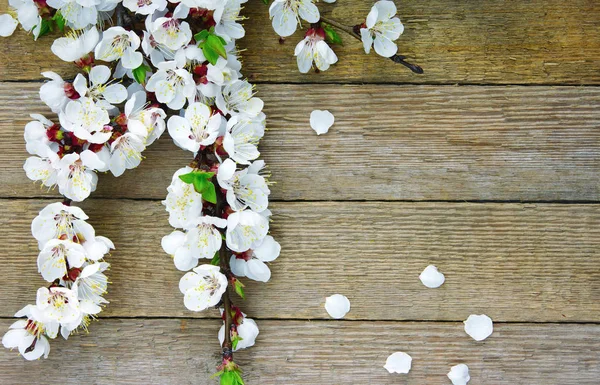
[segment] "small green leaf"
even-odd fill
[[[56,24],[56,25],[61,32],[65,30],[64,29],[66,22],[60,11],[57,11],[53,17],[52,16],[52,20],[54,20]]]
[[[145,84],[146,77],[146,73],[152,69],[148,66],[144,64],[143,64],[138,67],[132,70],[132,72],[134,76],[135,81],[140,84]]]
[[[237,349],[237,346],[240,341],[244,339],[237,334],[232,338],[232,347],[234,350]]]
[[[336,32],[334,28],[329,25],[325,25],[323,28],[325,32],[326,37],[326,41],[331,44],[343,44],[342,40],[338,33]]]
[[[269,4],[269,0],[262,0],[265,5],[268,5]]]
[[[219,251],[217,251],[213,257],[210,263],[211,265],[218,266],[220,265],[220,258]]]
[[[221,374],[220,379],[220,385],[237,385],[236,377],[232,374],[235,373],[230,371],[226,371]]]
[[[38,37],[40,37],[44,36],[48,34],[53,30],[52,27],[52,23],[50,20],[42,19],[41,23],[40,30]]]
[[[244,385],[244,382],[240,374],[240,373],[239,369],[235,370],[225,371],[221,374],[220,381],[220,385]]]
[[[245,299],[245,293],[243,288],[246,286],[240,282],[237,278],[235,281],[235,292],[243,299]]]
[[[208,172],[200,170],[196,170],[186,174],[180,175],[179,178],[184,182],[189,184],[193,184],[194,188],[198,193],[202,195],[202,199],[203,199],[211,203],[216,204],[216,190],[214,185],[211,179],[214,175],[214,172]]]
[[[214,32],[214,26],[209,30],[203,30],[194,35],[194,37],[199,46],[202,50],[205,57],[211,64],[215,65],[219,57],[220,56],[224,58],[228,56],[225,48],[226,42],[224,39],[218,36]]]
[[[197,43],[200,43],[208,38],[209,32],[208,30],[202,30],[194,35],[194,38]]]

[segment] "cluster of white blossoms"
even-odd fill
[[[88,324],[102,309],[102,305],[108,303],[102,296],[106,291],[108,281],[104,273],[110,266],[102,259],[115,245],[107,238],[96,235],[93,227],[85,221],[89,218],[80,208],[58,202],[47,205],[33,221],[31,228],[40,250],[37,261],[38,269],[44,280],[50,283],[48,287],[38,288],[35,305],[28,305],[16,313],[15,317],[27,317],[14,323],[2,339],[3,346],[11,349],[16,348],[25,359],[32,360],[48,356],[50,349],[48,338],[55,339],[59,332],[65,339],[78,328],[87,329]]]
[[[334,44],[341,44],[342,40],[333,28],[339,29],[362,41],[366,55],[374,47],[376,53],[383,57],[390,58],[396,55],[398,48],[395,42],[403,32],[404,28],[400,20],[396,15],[397,10],[394,2],[390,0],[381,0],[376,2],[367,16],[366,21],[353,27],[347,27],[321,16],[314,0],[273,0],[269,12],[274,31],[283,38],[291,36],[304,21],[310,26],[307,30],[304,38],[296,45],[294,54],[297,59],[298,70],[302,73],[307,73],[313,67],[320,71],[324,71],[337,62],[338,58],[330,46]],[[336,2],[331,0],[324,2],[329,3]]]
[[[40,98],[58,118],[53,121],[37,114],[25,129],[26,150],[32,155],[24,165],[27,176],[49,188],[57,187],[66,200],[46,207],[31,226],[40,247],[38,269],[51,286],[39,289],[36,303],[16,313],[28,319],[14,324],[3,340],[5,347],[17,347],[28,360],[48,354],[47,338],[55,338],[59,328],[65,337],[79,327],[86,327],[90,319],[100,311],[107,282],[103,273],[109,266],[101,259],[113,246],[109,240],[95,235],[83,211],[69,205],[71,201],[84,201],[96,188],[98,172],[110,172],[117,177],[140,164],[143,151],[167,130],[177,146],[194,154],[191,164],[175,172],[164,203],[175,231],[161,239],[163,249],[172,256],[177,269],[186,272],[179,284],[186,308],[197,312],[212,307],[220,308],[224,324],[218,334],[224,352],[218,374],[223,384],[243,384],[238,367],[232,360],[232,351],[252,346],[259,332],[256,323],[231,302],[230,293],[245,296],[240,277],[266,283],[272,275],[268,263],[278,258],[281,247],[269,233],[269,185],[264,162],[259,159],[258,143],[266,131],[262,100],[256,97],[253,85],[243,79],[235,41],[246,35],[241,23],[242,0],[10,0],[10,14],[0,15],[0,36],[11,36],[18,24],[37,38],[54,30],[65,34],[54,41],[50,50],[62,60],[73,63],[82,70],[71,83],[52,71],[43,73],[49,80],[40,89]],[[363,40],[367,54],[373,44],[378,54],[395,58],[395,41],[403,31],[392,1],[378,1],[363,24],[348,28],[323,18],[312,0],[274,0],[269,10],[276,32],[283,37],[292,35],[302,20],[312,24],[295,51],[300,72],[308,72],[313,66],[324,71],[338,60],[328,43],[341,43],[334,27]],[[318,132],[325,132],[333,122],[333,116],[315,117]],[[349,302],[338,313],[348,312]]]
[[[269,234],[268,182],[264,162],[259,159],[258,143],[265,133],[265,118],[262,100],[256,97],[254,87],[243,79],[234,40],[244,36],[244,30],[238,22],[242,2],[238,0],[216,2],[222,7],[179,11],[180,19],[159,17],[145,24],[151,28],[145,34],[149,55],[157,70],[147,78],[146,89],[155,93],[157,100],[175,111],[167,122],[168,132],[177,146],[192,153],[193,162],[174,173],[164,204],[169,215],[169,224],[177,230],[162,238],[162,247],[173,259],[176,268],[187,272],[178,283],[187,309],[198,311],[219,306],[224,322],[218,334],[221,345],[225,348],[228,339],[232,351],[252,346],[259,332],[256,322],[249,318],[230,302],[229,289],[243,297],[242,277],[263,282],[270,280],[271,272],[267,264],[279,256],[280,246]],[[222,377],[237,372],[229,353],[225,352],[220,368]],[[206,29],[193,35],[185,18],[191,15],[196,25],[199,18]],[[210,47],[213,43],[217,54],[213,59]]]

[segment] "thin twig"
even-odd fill
[[[334,20],[321,16],[321,21],[331,25],[336,28],[347,33],[360,41],[361,37],[357,34],[354,32],[353,28],[342,24]]]
[[[232,306],[230,296],[229,284],[225,292],[222,297],[225,315],[225,326],[224,341],[222,347],[222,356],[224,363],[226,362],[233,361],[233,354],[231,336],[231,329],[233,321],[231,312]],[[217,216],[222,218],[225,208],[224,197],[215,176],[214,181],[217,199],[215,211]],[[224,274],[229,278],[229,273],[230,271],[228,255],[225,242],[223,242],[219,252],[220,266],[223,274]]]

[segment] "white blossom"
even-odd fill
[[[219,133],[222,119],[220,114],[211,115],[211,109],[204,104],[197,102],[189,105],[185,112],[184,117],[178,116],[173,116],[169,119],[167,124],[168,130],[175,143],[181,148],[195,153],[198,152],[201,146],[207,146],[214,143]]]
[[[110,171],[117,177],[122,175],[126,169],[132,169],[137,167],[141,162],[142,158],[141,154],[145,149],[144,139],[132,133],[128,132],[120,136],[111,144],[111,154],[109,164]]]
[[[189,270],[197,265],[199,258],[212,259],[216,253],[221,249],[222,241],[222,237],[218,228],[224,228],[228,222],[224,219],[208,216],[204,216],[196,219],[197,226],[187,229],[186,233],[175,231],[163,238],[161,244],[166,253],[173,256],[175,265],[180,270],[185,271]]]
[[[232,255],[230,259],[230,267],[233,273],[239,277],[247,277],[253,280],[263,282],[268,282],[271,276],[271,272],[266,262],[272,262],[279,256],[281,249],[280,245],[272,236],[267,235],[259,246],[254,248],[251,252],[247,252],[240,256]]]
[[[98,11],[97,6],[101,5],[101,1],[97,0],[47,0],[46,3],[51,7],[60,11],[68,26],[76,30],[82,29],[90,25],[96,24],[98,20]]]
[[[258,174],[265,162],[260,161],[254,162],[261,165],[258,167],[250,167],[236,172],[236,165],[231,159],[227,159],[220,165],[217,176],[220,187],[227,190],[226,197],[228,203],[233,210],[240,211],[249,208],[256,212],[264,211],[268,205],[268,198],[270,191],[264,177]]]
[[[325,41],[324,32],[319,33],[316,29],[310,29],[307,33],[305,38],[296,45],[294,53],[297,59],[297,64],[298,68],[301,73],[308,73],[312,67],[313,63],[319,70],[323,71],[328,70],[330,66],[339,60],[333,51]]]
[[[254,320],[246,317],[246,315],[242,313],[243,315],[242,319],[239,325],[236,326],[236,331],[239,338],[237,345],[232,351],[237,351],[243,349],[248,348],[254,345],[259,332],[258,326]],[[226,326],[222,325],[218,333],[218,338],[221,345],[223,345],[224,340],[225,336],[225,327]]]
[[[85,314],[98,314],[101,310],[100,305],[109,303],[101,296],[105,295],[108,284],[108,279],[103,272],[109,268],[109,264],[105,262],[96,263],[90,264],[84,267],[74,283],[72,290],[77,293],[81,312]]]
[[[24,30],[33,34],[34,40],[37,40],[41,31],[42,21],[38,7],[33,0],[9,0],[10,7],[13,8],[17,16],[18,21]],[[16,26],[14,19],[9,15],[3,15],[4,20],[2,22],[2,36],[11,36]]]
[[[62,126],[65,130],[73,132],[79,138],[97,144],[105,143],[112,135],[112,129],[108,125],[110,122],[108,111],[94,102],[93,98],[82,97],[76,100],[71,100],[67,105],[64,112],[59,113],[59,119]]]
[[[180,290],[184,295],[184,304],[189,310],[196,311],[201,311],[216,305],[220,302],[221,298],[227,287],[227,279],[225,275],[221,273],[219,266],[207,265],[200,265],[191,272],[186,273],[181,279],[179,285]]]
[[[398,39],[405,29],[399,18],[395,17],[397,11],[394,2],[390,0],[380,0],[373,6],[366,19],[366,28],[360,28],[361,39],[363,43],[364,49],[367,54],[370,52],[371,46],[374,46],[376,53],[384,57],[391,57],[397,53],[398,48],[394,41]]]
[[[116,104],[123,102],[128,97],[126,88],[121,84],[112,83],[110,80],[111,72],[107,66],[101,65],[93,67],[89,73],[89,78],[90,82],[89,87],[86,78],[79,73],[74,80],[73,85],[78,94],[83,97],[89,97],[100,107],[109,110]]]
[[[31,228],[34,238],[38,240],[41,250],[48,241],[52,239],[69,239],[81,243],[87,240],[94,239],[95,233],[93,227],[86,222],[88,216],[79,207],[71,206],[58,202],[47,205],[32,222]]]
[[[134,69],[138,67],[142,64],[143,58],[142,54],[136,51],[139,47],[141,42],[139,37],[132,31],[128,31],[121,27],[117,26],[108,29],[103,32],[102,39],[95,49],[95,59],[110,62],[119,60],[120,65],[125,69]]]
[[[244,80],[235,80],[224,87],[221,93],[217,95],[216,102],[217,107],[225,114],[240,114],[252,117],[257,116],[261,111],[264,104],[262,100],[254,96],[254,88],[251,84]]]
[[[260,154],[257,147],[259,140],[264,136],[264,125],[252,120],[243,119],[233,116],[227,123],[226,132],[223,141],[223,147],[231,159],[240,164],[250,164],[251,161],[257,158]]]
[[[202,197],[195,189],[193,185],[182,181],[179,176],[189,173],[194,170],[190,167],[185,167],[176,171],[173,176],[171,184],[167,189],[168,193],[166,199],[162,202],[169,214],[169,222],[172,227],[186,229],[195,225],[197,218],[202,214]]]
[[[62,60],[68,62],[76,62],[88,56],[90,52],[93,52],[99,40],[99,33],[95,26],[93,26],[83,31],[72,31],[66,34],[66,36],[56,39],[51,46],[51,51]]]
[[[272,25],[276,33],[283,37],[291,36],[296,30],[301,18],[309,23],[315,23],[319,21],[320,15],[318,8],[313,2],[313,0],[274,0],[269,9],[270,18],[272,19]]]
[[[232,213],[228,216],[227,221],[226,243],[228,248],[235,252],[243,252],[254,247],[258,247],[262,242],[268,232],[269,226],[268,219],[261,215],[252,211],[245,210]]]
[[[69,268],[81,268],[86,260],[86,253],[84,248],[79,244],[68,240],[52,239],[47,242],[41,251],[38,256],[38,270],[46,281],[51,282],[64,276],[67,272],[67,262]]]
[[[46,146],[45,149],[45,155],[40,154],[40,157],[34,156],[27,158],[23,167],[28,178],[34,181],[41,181],[44,186],[52,188],[57,183],[58,179],[59,165],[60,161],[58,155]]]
[[[224,5],[216,10],[214,14],[215,20],[219,20],[215,27],[215,33],[221,37],[227,42],[234,41],[232,40],[243,38],[245,34],[245,31],[242,25],[237,22],[243,19],[239,15],[242,7],[241,4],[247,2],[247,0],[226,0]]]
[[[150,30],[149,31],[154,39],[157,43],[174,51],[178,50],[186,45],[191,41],[192,33],[189,24],[174,17],[160,17],[153,22]]]
[[[171,109],[178,110],[183,107],[187,99],[194,96],[196,91],[195,82],[191,74],[183,67],[186,63],[177,63],[174,61],[163,62],[158,64],[158,71],[150,77],[146,86],[147,90],[155,93],[156,97],[159,102],[164,103]]]
[[[55,113],[62,112],[70,100],[65,91],[67,84],[59,75],[51,71],[41,73],[43,76],[52,80],[44,83],[40,88],[39,94],[42,101]]]
[[[94,170],[104,167],[104,164],[95,153],[89,150],[85,150],[80,154],[72,153],[64,156],[60,161],[60,169],[57,179],[60,193],[68,198],[78,202],[87,198],[91,192],[95,191],[97,183],[97,176]]]
[[[125,104],[124,112],[127,118],[127,127],[129,131],[145,139],[144,144],[148,146],[161,136],[164,131],[166,126],[165,121],[166,114],[162,109],[155,107],[147,107],[145,90],[134,93]]]
[[[19,320],[13,323],[5,334],[2,339],[2,343],[5,348],[13,349],[17,348],[20,354],[27,360],[35,360],[41,357],[47,358],[50,351],[50,346],[46,337],[47,334],[50,338],[55,338],[58,332],[58,323],[45,323],[41,313],[34,305],[28,305],[15,314],[15,317],[21,317],[26,316],[28,320]]]
[[[36,305],[43,315],[44,319],[66,324],[78,319],[80,315],[79,301],[75,292],[67,288],[61,287],[55,287],[47,288],[43,287],[38,289]]]

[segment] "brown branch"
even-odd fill
[[[222,297],[225,317],[225,326],[224,341],[222,347],[222,352],[223,364],[233,361],[233,353],[231,337],[231,330],[233,322],[231,311],[232,309],[232,305],[230,295],[229,283]],[[215,210],[217,217],[222,218],[226,206],[223,194],[219,186],[216,176],[215,175],[213,182],[215,186],[217,199]],[[220,265],[222,273],[226,275],[229,281],[231,275],[227,250],[226,243],[223,241],[219,254]]]
[[[362,42],[362,38],[359,34],[355,32],[355,29],[358,30],[359,26],[355,26],[355,28],[350,27],[342,24],[332,19],[325,17],[321,16],[320,20],[340,30],[345,32],[351,36]],[[423,69],[419,66],[415,64],[405,61],[406,57],[402,55],[398,55],[396,54],[389,58],[394,62],[400,64],[408,68],[414,73],[419,74],[423,74]]]
[[[340,30],[345,32],[355,38],[361,41],[361,37],[357,34],[354,32],[353,28],[342,24],[332,19],[330,19],[326,17],[321,16],[320,19],[321,21],[331,25],[332,26]]]

